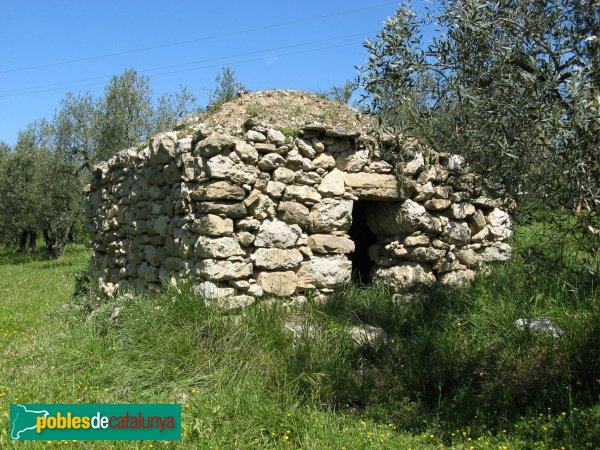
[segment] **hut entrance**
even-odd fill
[[[350,255],[352,263],[352,281],[363,284],[368,284],[372,281],[371,272],[373,265],[368,253],[368,248],[378,241],[367,225],[367,215],[368,207],[372,202],[360,200],[353,203],[352,220],[352,224],[349,231],[350,238],[355,243],[355,249],[354,253]]]

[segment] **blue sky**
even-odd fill
[[[14,145],[18,131],[34,120],[42,117],[51,118],[67,90],[77,92],[89,90],[94,96],[100,95],[108,78],[131,67],[150,78],[156,96],[177,89],[180,84],[187,85],[203,106],[206,102],[206,90],[213,87],[216,73],[225,65],[231,66],[249,90],[277,88],[311,90],[326,89],[355,77],[355,66],[364,63],[366,55],[361,43],[378,32],[386,18],[394,13],[400,2],[387,0],[279,1],[128,1],[25,0],[3,2],[0,18],[0,139]]]

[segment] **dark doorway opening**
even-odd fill
[[[355,243],[355,252],[351,255],[352,269],[352,280],[357,283],[368,284],[371,282],[371,271],[373,264],[368,254],[368,250],[371,245],[378,241],[367,225],[367,218],[369,202],[360,200],[353,203],[352,220],[352,224],[349,231],[350,238]]]

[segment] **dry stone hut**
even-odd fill
[[[199,296],[231,306],[245,305],[265,294],[292,296],[310,290],[324,294],[353,280],[368,282],[380,279],[400,293],[439,283],[454,287],[470,280],[483,264],[509,258],[511,249],[504,241],[511,235],[511,222],[499,201],[484,197],[476,175],[469,172],[463,157],[435,152],[399,136],[382,133],[369,118],[346,106],[305,93],[285,91],[269,91],[243,94],[202,123],[200,117],[189,118],[175,130],[152,137],[146,146],[127,149],[94,168],[86,210],[93,237],[93,257],[91,269],[108,295],[127,285],[141,291],[192,278]]]

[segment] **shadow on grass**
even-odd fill
[[[23,252],[19,252],[11,248],[0,247],[0,266],[5,265],[21,265],[39,262],[49,262],[49,264],[41,267],[44,268],[48,268],[66,266],[74,264],[71,260],[73,256],[83,256],[87,251],[83,244],[70,244],[65,249],[65,253],[61,258],[56,258],[48,252],[41,248],[40,248],[34,252],[27,251]]]
[[[38,250],[34,252],[27,251],[23,252],[18,252],[12,249],[0,248],[0,265],[9,265],[28,264],[33,262],[44,261],[48,261],[54,258],[47,252],[43,250]]]

